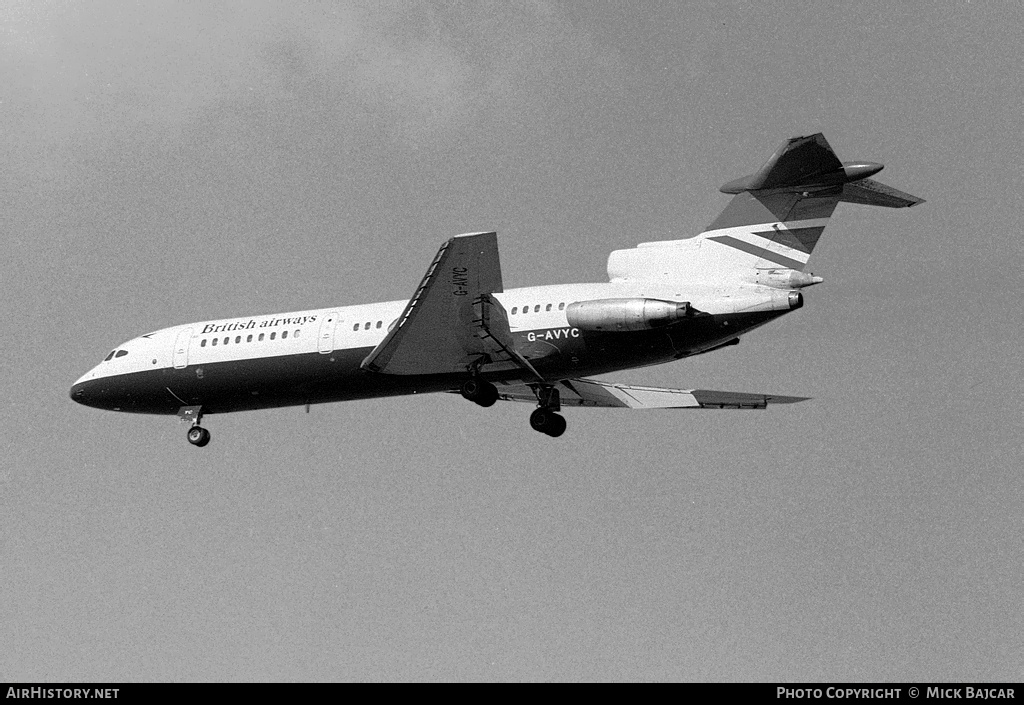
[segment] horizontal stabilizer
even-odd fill
[[[562,406],[572,406],[647,409],[682,408],[709,409],[764,409],[769,404],[802,402],[808,398],[775,395],[727,392],[695,389],[687,390],[617,384],[590,379],[569,379],[556,384]],[[504,400],[536,403],[537,397],[531,388],[524,384],[498,385],[499,397]]]
[[[909,207],[925,202],[924,200],[873,180],[866,178],[855,182],[844,184],[840,200],[845,202],[894,208]]]
[[[729,193],[800,186],[822,182],[827,176],[841,172],[843,166],[821,133],[809,136],[792,138],[784,143],[755,174],[731,181],[720,188],[722,192]]]

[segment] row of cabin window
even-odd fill
[[[530,311],[530,306],[523,306],[521,313],[525,314]],[[541,311],[541,305],[534,305],[533,311],[536,313]],[[548,303],[545,307],[545,311],[550,312],[552,309],[553,304]],[[558,310],[564,310],[565,306],[564,302],[558,304]],[[513,307],[511,311],[513,315],[517,314],[518,307]]]
[[[249,334],[246,338],[246,342],[253,342],[254,334]],[[223,344],[226,345],[230,343],[230,336],[223,337]],[[261,332],[258,336],[257,341],[263,341],[266,334]],[[242,336],[235,336],[234,342],[237,344],[242,342]],[[281,339],[288,339],[288,331],[283,331],[281,335]],[[276,340],[277,332],[271,332],[269,340]],[[217,346],[220,338],[212,338],[212,346]],[[300,329],[294,331],[292,338],[299,338]],[[199,347],[205,347],[207,344],[207,339],[202,339]]]
[[[359,331],[362,326],[362,330],[370,330],[373,322],[366,322],[362,324],[356,322],[353,326],[353,331]],[[374,327],[378,329],[382,328],[382,321],[378,319]],[[538,304],[534,306],[534,312],[540,312],[542,306]],[[548,303],[545,308],[545,311],[551,311],[553,304]],[[529,312],[529,306],[524,306],[522,309],[522,313],[524,314]],[[564,310],[565,306],[564,302],[558,304],[558,310]],[[511,311],[512,314],[516,314],[518,310],[518,307],[513,307]]]

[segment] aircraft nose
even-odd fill
[[[84,383],[79,382],[72,385],[69,394],[70,398],[75,402],[85,404],[87,401],[86,397],[87,397]]]

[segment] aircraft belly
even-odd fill
[[[701,353],[731,340],[785,313],[777,311],[699,316],[681,323],[649,330],[621,332],[578,331],[578,334],[550,341],[546,336],[547,331],[532,331],[528,334],[523,333],[524,341],[520,350],[542,373],[553,378],[602,374],[619,370],[659,364]],[[543,345],[558,348],[534,359],[531,355],[545,352]]]
[[[360,368],[360,364],[373,348],[360,348],[347,350],[337,350],[330,354],[311,353],[201,366],[191,372],[195,379],[183,375],[182,384],[184,395],[174,388],[175,393],[193,404],[202,404],[204,413],[220,413],[297,405],[314,404],[423,392],[446,391],[452,387],[451,375],[404,376],[373,373]]]
[[[458,387],[464,376],[448,374],[424,375],[396,375],[373,373],[361,369],[360,364],[372,348],[337,350],[330,354],[310,353],[191,365],[181,369],[165,368],[92,380],[82,385],[86,396],[80,402],[89,406],[132,413],[175,414],[181,406],[201,406],[203,414],[211,414],[419,393],[444,392]]]
[[[675,351],[674,359],[695,355],[727,342],[789,312],[779,311],[764,311],[758,312],[702,316],[670,329],[671,338]]]

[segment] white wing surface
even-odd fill
[[[803,397],[717,391],[697,389],[686,390],[618,384],[591,379],[570,379],[559,382],[556,386],[560,394],[561,406],[608,407],[640,409],[688,408],[701,409],[763,409],[770,403],[795,403],[808,399]],[[527,384],[515,385],[502,385],[498,387],[500,398],[504,400],[536,403],[537,397]]]

